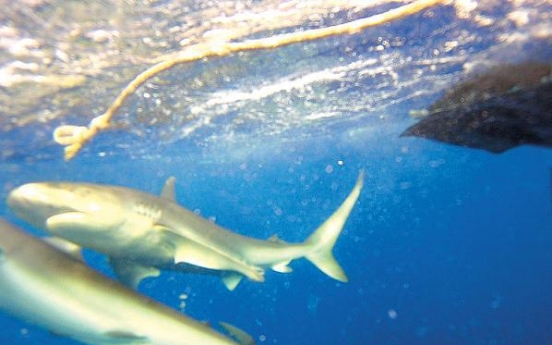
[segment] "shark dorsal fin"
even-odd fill
[[[270,236],[267,241],[275,243],[286,244],[286,242],[280,239],[277,234],[274,234]]]
[[[175,185],[176,178],[172,176],[166,180],[160,197],[176,202]]]

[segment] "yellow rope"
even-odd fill
[[[67,125],[57,127],[54,132],[54,140],[59,144],[65,146],[65,160],[69,161],[79,152],[81,148],[99,132],[109,128],[111,119],[123,104],[126,99],[148,80],[160,73],[180,64],[199,60],[207,57],[225,56],[232,53],[251,50],[271,49],[286,46],[294,43],[305,42],[328,37],[357,33],[367,28],[379,25],[417,13],[432,6],[448,2],[448,0],[418,0],[413,2],[374,16],[342,24],[329,27],[285,34],[264,38],[239,42],[224,42],[214,45],[198,45],[171,60],[164,61],[153,66],[141,73],[126,86],[106,112],[92,120],[88,127],[84,126],[73,126]]]

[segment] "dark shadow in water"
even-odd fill
[[[519,64],[498,66],[486,73],[478,75],[456,86],[429,107],[429,114],[403,132],[400,136],[416,136],[465,147],[483,149],[495,153],[499,153],[524,144],[552,147],[552,65],[548,63],[527,61]]]

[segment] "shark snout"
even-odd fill
[[[49,188],[47,184],[39,183],[29,183],[16,188],[10,192],[7,198],[7,203],[10,209],[18,216],[36,226],[42,226],[47,219],[54,214],[58,213],[63,209],[62,204],[67,204],[67,202],[62,200],[61,195],[57,195],[53,189]]]
[[[30,183],[18,187],[10,192],[7,199],[8,206],[13,209],[25,208],[29,207],[38,206],[47,202],[48,201],[46,195],[44,188],[41,187],[40,184],[34,183]]]

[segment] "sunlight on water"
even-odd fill
[[[546,25],[546,15],[534,1],[496,2],[455,1],[450,5],[438,6],[412,18],[405,18],[387,27],[373,27],[355,35],[303,43],[267,51],[238,53],[229,57],[213,58],[176,67],[154,78],[138,89],[115,117],[115,127],[130,134],[129,156],[141,155],[153,144],[167,144],[182,140],[194,145],[234,145],[245,139],[252,142],[269,137],[292,138],[325,135],[330,128],[366,129],[409,121],[408,111],[426,107],[426,99],[435,97],[453,81],[481,65],[499,63],[515,50],[517,59],[539,54],[537,40],[550,37],[550,27]],[[216,44],[223,41],[251,39],[343,23],[377,14],[398,6],[397,2],[357,2],[329,0],[312,2],[272,1],[179,6],[177,1],[167,1],[162,8],[137,2],[81,7],[77,2],[54,5],[37,1],[33,4],[36,18],[59,17],[59,25],[48,27],[39,21],[25,21],[25,6],[13,6],[4,16],[22,18],[0,28],[3,53],[0,68],[3,83],[9,87],[0,90],[1,131],[8,133],[21,126],[53,128],[55,124],[75,123],[84,125],[105,110],[128,81],[153,63],[177,56],[179,51],[200,44]],[[31,139],[35,147],[43,148],[51,144],[47,131],[44,137]],[[102,143],[124,145],[114,136],[105,135]],[[108,155],[121,150],[110,144]],[[17,152],[3,152],[4,157],[17,156]],[[0,139],[7,147],[10,139]]]

